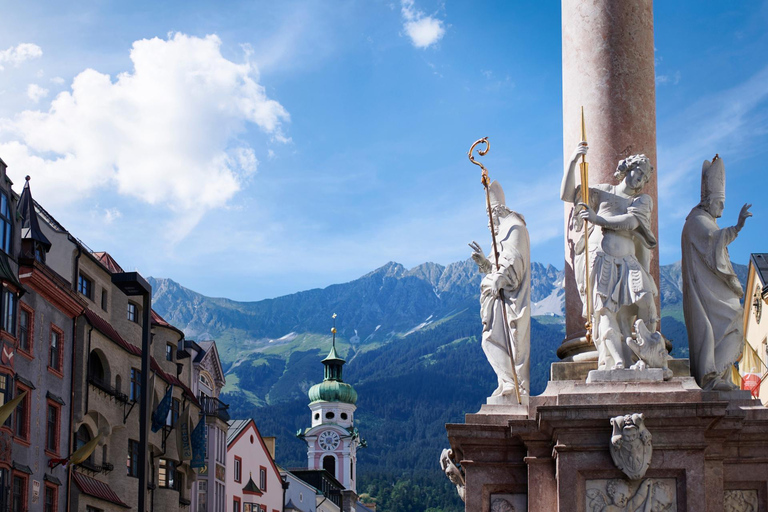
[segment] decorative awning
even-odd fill
[[[252,495],[261,496],[263,493],[258,487],[253,480],[251,475],[247,484],[243,488],[243,494],[247,494]]]
[[[72,478],[79,489],[83,493],[126,508],[131,508],[119,498],[117,494],[113,491],[109,485],[94,478],[85,475],[76,471],[72,471]]]

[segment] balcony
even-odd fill
[[[89,376],[88,381],[91,385],[110,396],[114,397],[117,401],[125,403],[129,401],[129,397],[125,394],[121,392],[102,379],[98,377],[93,376]]]
[[[207,416],[215,416],[227,423],[230,419],[230,415],[228,411],[229,405],[222,402],[217,398],[213,397],[202,396],[200,401],[203,413]]]

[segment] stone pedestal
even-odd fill
[[[563,129],[564,156],[566,163],[581,138],[580,111],[584,106],[587,134],[590,150],[588,155],[590,184],[615,183],[613,175],[619,160],[633,154],[644,153],[656,169],[656,124],[653,19],[652,0],[562,0]],[[582,306],[573,271],[573,239],[567,235],[571,205],[565,205],[566,234],[565,283],[566,341],[557,353],[563,359],[569,359],[577,354],[594,351],[594,347],[584,339],[584,321],[581,316]],[[655,172],[644,190],[657,204],[657,182]],[[651,274],[659,285],[658,253],[656,249],[651,266]],[[653,208],[652,231],[658,236],[657,207]]]
[[[768,411],[747,392],[718,393],[701,391],[691,377],[684,376],[665,381],[587,383],[583,380],[551,380],[542,396],[531,397],[527,408],[516,406],[505,412],[498,406],[484,405],[478,413],[466,415],[465,423],[446,425],[452,450],[465,472],[466,511],[489,512],[495,500],[499,510],[542,512],[593,512],[588,503],[603,496],[611,503],[607,490],[611,485],[644,503],[648,499],[668,501],[672,511],[718,512],[743,509],[726,507],[741,500],[754,501],[760,511],[768,510]],[[610,418],[642,412],[645,425],[652,436],[653,450],[649,468],[642,479],[630,481],[614,463],[609,449],[612,432]],[[588,367],[570,373],[590,371]],[[513,507],[506,509],[503,500]]]

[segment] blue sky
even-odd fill
[[[489,247],[479,169],[466,160],[467,147],[480,136],[491,136],[492,148],[484,162],[505,187],[509,205],[527,216],[534,260],[563,267],[562,208],[558,195],[562,166],[560,2],[440,2],[432,0],[285,1],[274,9],[275,2],[20,2],[4,5],[0,47],[0,152],[19,191],[25,175],[31,174],[33,195],[65,226],[95,250],[108,250],[125,268],[175,280],[206,295],[255,300],[351,280],[393,259],[409,267],[428,260],[445,264],[468,257],[471,239]],[[655,2],[660,253],[662,265],[679,260],[679,236],[685,216],[698,200],[701,162],[718,152],[724,159],[728,176],[726,210],[720,226],[734,225],[741,204],[752,202],[754,215],[731,248],[732,259],[745,264],[750,252],[768,252],[765,236],[768,136],[768,2]]]

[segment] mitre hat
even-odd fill
[[[498,181],[494,180],[490,185],[489,188],[490,204],[491,208],[498,205],[502,205],[506,206],[505,200],[505,196],[502,188]]]
[[[717,154],[712,162],[705,160],[702,167],[701,188],[701,202],[714,197],[725,198],[725,173],[723,161]]]

